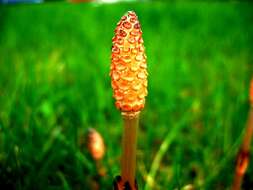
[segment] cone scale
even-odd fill
[[[113,96],[115,99],[115,107],[121,111],[124,127],[122,141],[122,145],[121,174],[120,180],[116,181],[114,188],[119,189],[130,187],[130,189],[137,189],[137,185],[135,181],[136,155],[137,134],[139,122],[139,113],[144,108],[145,102],[145,98],[147,95],[147,67],[145,49],[143,43],[142,33],[137,15],[132,11],[128,11],[117,24],[112,42],[111,66],[110,69],[111,84],[113,91]]]

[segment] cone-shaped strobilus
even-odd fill
[[[135,179],[136,156],[137,133],[139,122],[139,113],[144,108],[145,102],[145,98],[147,95],[147,68],[145,50],[143,43],[142,34],[139,21],[134,11],[128,11],[119,21],[115,30],[115,35],[112,40],[113,44],[112,49],[110,74],[111,78],[111,83],[113,90],[113,96],[115,99],[115,105],[121,112],[124,124],[122,147],[123,149],[121,163],[121,176],[116,177],[114,183],[114,189],[129,189],[134,190],[138,188]]]

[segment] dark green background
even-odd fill
[[[117,22],[127,10],[135,10],[141,23],[148,61],[149,81],[149,93],[144,110],[141,115],[138,151],[137,179],[141,190],[146,184],[146,178],[156,155],[162,156],[156,172],[154,190],[181,188],[188,184],[192,184],[198,189],[212,190],[228,189],[232,181],[235,156],[240,144],[248,113],[248,88],[253,69],[253,5],[248,3],[202,3],[183,3],[109,4],[105,5],[93,4],[79,4],[53,3],[37,5],[18,5],[0,6],[0,184],[8,185],[10,189],[95,189],[94,184],[100,185],[100,189],[111,189],[113,177],[120,173],[120,147],[122,124],[120,114],[114,106],[109,75],[111,39]],[[88,126],[97,129],[103,136],[106,146],[106,154],[100,165],[106,169],[106,176],[98,177],[94,162],[80,141],[84,138]],[[253,186],[253,167],[251,163],[244,182],[245,190]],[[163,156],[160,147],[163,142],[168,146]]]

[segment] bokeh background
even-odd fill
[[[62,2],[38,4],[0,5],[0,184],[8,186],[8,189],[55,189],[88,189],[111,189],[113,177],[120,173],[120,163],[122,124],[120,114],[114,106],[109,76],[111,41],[116,24],[126,11],[133,10],[138,14],[142,27],[148,62],[149,80],[149,93],[144,110],[141,115],[139,136],[137,177],[140,188],[145,190],[184,189],[191,188],[209,190],[219,190],[228,189],[232,181],[235,164],[235,157],[240,145],[248,114],[248,86],[253,73],[253,3],[203,3],[163,3],[159,2],[102,4],[103,3],[69,4]],[[95,161],[91,156],[86,145],[88,128],[94,128],[100,133],[106,146],[105,155],[101,161]],[[243,183],[243,189],[253,189],[253,165],[251,162]]]

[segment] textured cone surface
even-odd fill
[[[135,112],[139,111],[144,108],[145,102],[145,98],[147,95],[147,70],[146,57],[143,44],[142,33],[138,19],[136,15],[133,11],[130,11],[121,18],[115,30],[115,35],[112,40],[113,44],[112,48],[111,65],[110,75],[112,80],[113,95],[116,101],[115,104],[117,108],[124,112]]]
[[[250,85],[250,89],[249,94],[250,104],[253,105],[253,79],[252,77]]]

